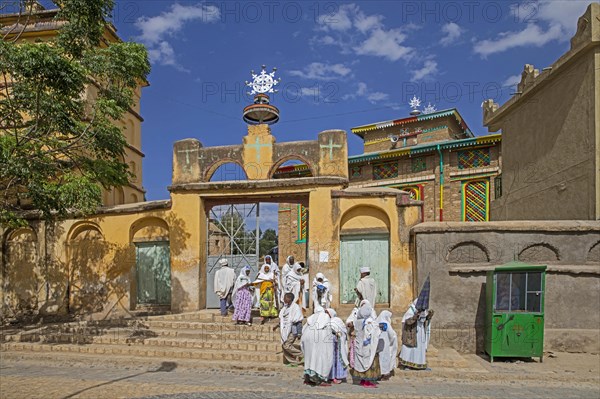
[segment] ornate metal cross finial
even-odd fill
[[[420,107],[421,103],[421,100],[414,95],[412,99],[409,102],[410,107],[414,110],[416,110]]]
[[[281,78],[277,79],[275,77],[275,73],[278,68],[273,68],[273,72],[269,73],[266,72],[266,66],[262,65],[262,71],[258,74],[251,70],[252,82],[245,81],[245,85],[253,89],[247,94],[251,95],[269,93],[275,93],[278,91],[273,89],[281,80]]]

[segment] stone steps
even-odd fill
[[[55,344],[20,342],[8,342],[0,345],[0,350],[5,351],[46,352],[78,353],[100,355],[114,355],[144,357],[155,357],[179,359],[192,359],[208,361],[231,361],[255,363],[282,363],[282,355],[274,352],[270,352],[266,351],[262,352],[245,350],[229,350],[199,349],[184,347],[169,347],[154,345],[116,344],[107,345],[103,344],[78,345],[72,344]]]

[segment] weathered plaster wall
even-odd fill
[[[447,223],[424,223],[414,227],[412,231],[416,246],[417,291],[427,276],[431,275],[431,306],[436,312],[432,325],[432,344],[442,346],[451,346],[463,351],[471,352],[483,349],[485,302],[485,272],[493,267],[515,260],[536,264],[548,264],[545,305],[546,349],[593,352],[598,354],[600,347],[600,222],[570,221],[539,222]]]

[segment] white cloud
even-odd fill
[[[393,61],[395,61],[401,58],[409,59],[412,49],[402,45],[407,36],[398,29],[392,29],[387,31],[379,29],[377,29],[371,32],[370,36],[359,45],[354,47],[355,52],[360,55],[370,55],[383,57]]]
[[[514,86],[518,84],[521,80],[521,75],[519,74],[515,75],[513,75],[508,77],[503,83],[502,86],[505,87],[510,86]]]
[[[169,10],[164,12],[157,16],[151,17],[142,16],[135,22],[135,26],[141,31],[139,38],[148,48],[149,57],[151,62],[161,63],[160,64],[173,66],[185,71],[185,69],[179,66],[176,60],[176,56],[172,46],[167,39],[172,36],[181,31],[185,23],[192,21],[199,21],[205,23],[214,22],[220,18],[220,12],[218,7],[204,4],[188,5],[173,4]]]
[[[512,6],[511,11],[516,21],[528,24],[525,28],[519,31],[503,32],[495,38],[483,40],[475,43],[473,51],[484,58],[489,55],[502,52],[517,47],[533,46],[540,47],[552,41],[567,41],[575,34],[578,19],[586,10],[588,2],[568,0],[544,0],[537,3],[523,3]]]
[[[305,67],[303,70],[291,70],[289,75],[300,77],[305,79],[326,80],[332,80],[345,77],[351,74],[351,69],[344,65],[339,63],[337,64],[328,64],[317,62],[313,62]]]
[[[300,87],[300,92],[301,96],[306,97],[313,97],[317,99],[318,99],[320,91],[319,87],[302,87],[301,89]]]
[[[504,32],[499,34],[497,38],[485,40],[479,42],[475,44],[474,49],[475,53],[479,54],[484,58],[489,55],[505,51],[513,48],[525,46],[533,46],[540,47],[551,41],[561,39],[564,34],[560,25],[556,24],[550,26],[548,30],[544,31],[538,25],[531,23],[524,30],[515,32]]]
[[[387,100],[390,96],[386,93],[375,91],[377,92],[371,92],[368,88],[367,84],[363,82],[358,82],[357,86],[357,90],[353,93],[349,93],[342,96],[342,100],[350,100],[360,98],[364,98],[368,101],[373,104],[383,101]]]
[[[367,95],[367,100],[372,103],[375,103],[381,101],[386,100],[390,97],[389,96],[387,93],[379,92],[374,92]]]
[[[441,30],[445,36],[440,40],[440,44],[444,46],[448,46],[449,45],[454,44],[464,31],[459,25],[453,22],[450,22],[443,25]]]
[[[321,37],[314,38],[312,42],[324,45],[335,45],[340,47],[341,52],[346,53],[353,50],[354,54],[382,57],[391,61],[396,61],[402,58],[406,60],[410,59],[414,49],[404,45],[407,36],[404,29],[397,28],[389,29],[383,24],[384,16],[377,14],[366,15],[357,4],[345,4],[338,7],[335,13],[331,14],[325,13],[317,19],[317,30],[328,33]]]
[[[430,77],[438,72],[437,66],[439,66],[435,60],[426,60],[424,63],[422,68],[416,70],[412,70],[412,81],[417,81],[430,78]]]

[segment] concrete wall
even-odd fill
[[[524,222],[448,223],[424,223],[414,227],[412,233],[416,247],[416,260],[417,288],[422,285],[427,275],[431,276],[431,306],[436,312],[432,325],[432,345],[450,346],[462,351],[471,352],[482,350],[484,341],[485,287],[485,273],[494,267],[515,260],[520,260],[528,263],[548,265],[545,304],[545,349],[599,353],[600,347],[600,222],[569,221],[541,222]]]
[[[518,89],[522,94],[514,97],[501,107],[489,100],[484,105],[484,123],[491,132],[502,130],[503,143],[502,197],[492,203],[492,220],[600,220],[600,165],[600,4],[592,3],[583,17],[579,18],[577,34],[571,40],[571,49],[552,65],[551,69],[540,72],[531,65],[525,65]]]

